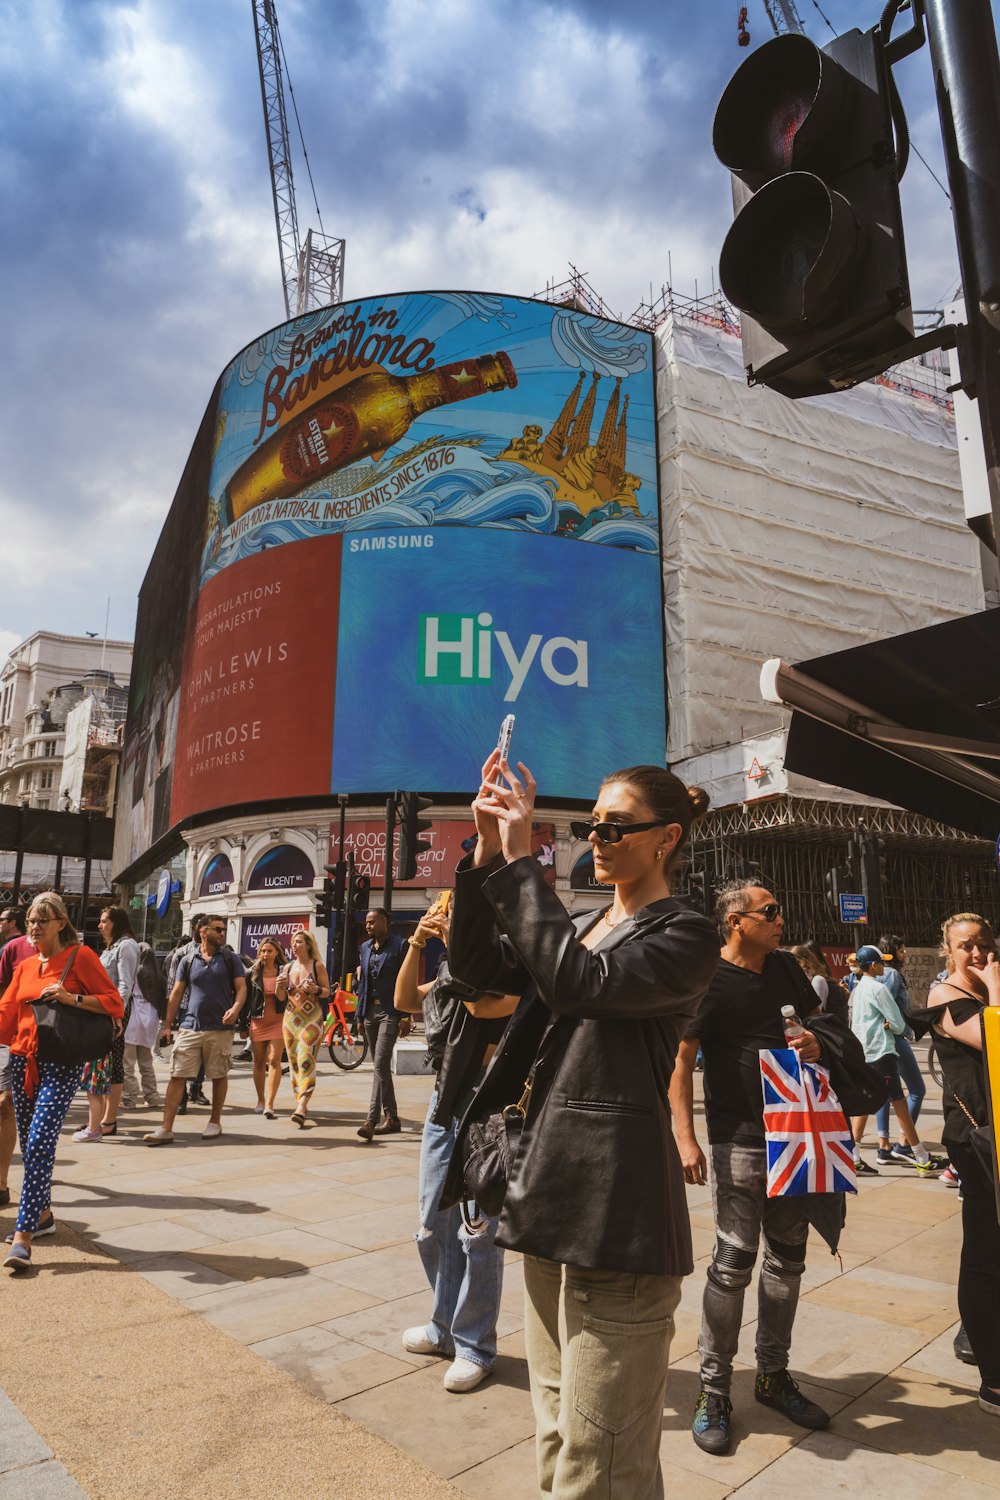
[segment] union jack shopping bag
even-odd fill
[[[794,1048],[759,1051],[764,1106],[763,1119],[766,1136],[768,1174],[767,1197],[813,1193],[857,1192],[850,1129],[839,1101],[831,1087],[829,1071],[821,1065],[803,1062]]]

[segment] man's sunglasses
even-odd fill
[[[748,910],[736,913],[741,916],[752,915],[759,915],[763,917],[766,922],[773,923],[781,913],[781,906],[777,903],[769,903],[761,908]]]
[[[583,840],[588,840],[591,834],[596,834],[598,841],[603,844],[614,844],[620,842],[626,835],[668,826],[661,821],[646,822],[631,824],[623,824],[608,822],[591,822],[579,820],[571,822],[569,826],[574,837]]]

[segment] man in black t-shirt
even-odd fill
[[[692,1426],[695,1443],[706,1452],[725,1455],[730,1449],[730,1386],[742,1319],[744,1293],[752,1278],[761,1230],[766,1244],[759,1282],[755,1399],[779,1410],[800,1426],[815,1429],[828,1425],[828,1414],[804,1397],[787,1371],[788,1357],[809,1228],[804,1200],[796,1197],[767,1198],[767,1170],[759,1050],[794,1045],[805,1062],[821,1059],[821,1043],[808,1029],[794,1044],[785,1042],[781,1009],[790,1004],[801,1018],[814,1008],[816,996],[795,958],[778,950],[783,927],[780,905],[765,887],[735,880],[721,890],[715,912],[724,938],[717,972],[679,1050],[670,1092],[679,1150],[687,1183],[704,1184],[707,1164],[694,1132],[692,1075],[699,1046],[703,1057],[706,1120],[710,1145],[717,1244],[707,1275],[700,1340],[701,1390]]]

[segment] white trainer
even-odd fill
[[[202,1132],[202,1139],[212,1139],[221,1136],[222,1132],[221,1124],[215,1122],[209,1121]]]
[[[457,1357],[445,1373],[443,1381],[444,1388],[449,1392],[458,1393],[471,1391],[491,1374],[491,1370],[475,1362]]]
[[[405,1330],[402,1336],[402,1345],[407,1352],[418,1354],[436,1355],[442,1357],[447,1357],[446,1353],[438,1345],[428,1338],[426,1327],[422,1325]]]

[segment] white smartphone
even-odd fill
[[[509,760],[509,755],[515,721],[515,714],[509,714],[503,720],[500,728],[497,746],[501,760]]]

